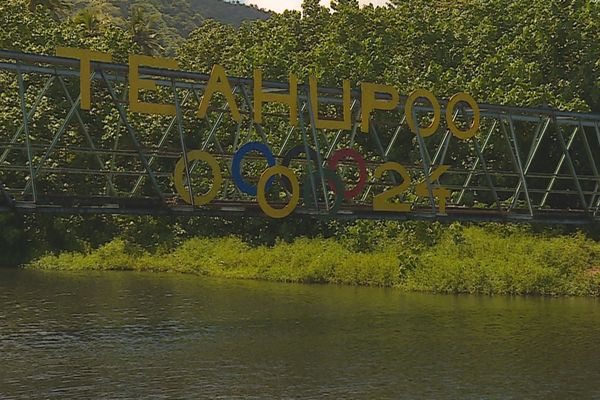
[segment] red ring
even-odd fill
[[[366,162],[360,153],[353,149],[349,148],[345,148],[337,151],[328,159],[328,168],[335,172],[340,161],[345,158],[352,158],[357,164],[359,168],[359,180],[354,188],[350,190],[346,190],[343,197],[347,200],[356,197],[364,188],[366,186],[368,177],[367,172]],[[328,184],[332,190],[336,190],[334,186],[330,181]]]

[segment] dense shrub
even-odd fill
[[[547,237],[524,230],[512,232],[508,237],[504,232],[490,232],[489,227],[465,227],[455,224],[442,229],[438,227],[431,230],[437,234],[422,237],[418,230],[406,229],[380,235],[380,240],[369,247],[369,251],[360,251],[355,247],[364,237],[342,240],[315,238],[299,238],[290,243],[280,241],[271,246],[251,246],[237,237],[188,239],[172,251],[159,250],[151,252],[118,238],[94,250],[83,253],[68,252],[57,255],[47,255],[30,264],[33,268],[72,270],[138,270],[186,273],[229,278],[258,279],[287,282],[324,283],[394,287],[411,290],[451,293],[571,295],[600,295],[600,244],[579,234],[569,236]]]

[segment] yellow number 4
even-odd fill
[[[451,191],[445,188],[441,187],[432,188],[432,192],[433,196],[439,198],[439,211],[441,214],[445,214],[446,206],[446,199],[450,197]],[[451,167],[448,165],[441,165],[432,172],[429,177],[429,182],[433,183],[434,182],[439,179],[441,175],[447,171]],[[417,184],[415,188],[415,192],[418,196],[425,197],[429,197],[429,192],[426,180]]]

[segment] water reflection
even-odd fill
[[[393,290],[323,286],[287,285],[245,281],[223,281],[187,276],[126,273],[58,273],[0,270],[0,398],[19,399],[36,398],[324,398],[467,398],[600,398],[600,313],[597,299],[571,299],[450,296],[408,294]]]

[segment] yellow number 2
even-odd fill
[[[399,173],[404,181],[401,184],[389,189],[378,195],[374,196],[373,203],[373,211],[409,212],[411,208],[411,205],[407,203],[391,203],[388,201],[394,197],[399,195],[406,191],[410,185],[411,181],[410,176],[405,167],[398,163],[394,162],[386,162],[375,169],[375,178],[380,179],[386,171],[393,171]]]

